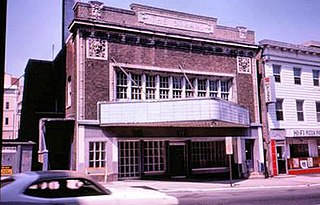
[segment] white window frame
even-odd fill
[[[89,141],[89,167],[98,168],[102,167],[106,167],[106,142],[104,141]]]
[[[320,122],[320,102],[316,102],[316,116],[317,122]]]
[[[312,70],[313,74],[313,85],[316,86],[320,86],[319,84],[320,78],[320,71],[318,70]]]
[[[276,99],[276,105],[275,103],[276,108],[275,106],[276,112],[276,120],[279,121],[283,121],[284,119],[283,105],[283,101],[285,100],[281,99]]]
[[[304,105],[304,101],[302,100],[296,100],[296,104],[297,116],[297,121],[304,121],[304,111],[303,107]]]
[[[301,85],[301,75],[302,69],[300,68],[294,67],[293,70],[294,80],[294,84],[297,85]]]
[[[273,75],[275,79],[275,82],[281,83],[281,65],[272,64],[274,65],[272,65],[273,71]]]

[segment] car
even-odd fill
[[[141,205],[145,204],[170,205],[178,204],[178,199],[174,197],[158,191],[150,189],[127,187],[114,187],[106,188],[85,174],[73,171],[31,171],[12,175],[12,176],[1,179],[1,190],[0,205],[28,205],[35,204],[39,205],[46,204],[63,205],[101,205],[109,204],[124,205],[137,204]]]

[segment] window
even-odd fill
[[[186,98],[194,97],[194,79],[190,79],[189,77],[188,81],[186,78],[186,88],[185,92],[186,94]]]
[[[105,142],[89,142],[89,167],[105,167]]]
[[[135,74],[131,74],[132,84],[131,88],[132,90],[131,89],[132,94],[131,95],[131,99],[136,100],[141,100],[142,84],[142,75]]]
[[[195,141],[191,144],[192,148],[191,151],[192,163],[191,163],[193,167],[191,168],[205,168],[218,167],[222,167],[227,166],[227,158],[225,152],[225,142],[223,141]]]
[[[198,80],[198,97],[206,97],[206,89],[207,85],[206,84],[207,80]]]
[[[5,119],[5,125],[9,125],[9,118],[7,116]]]
[[[121,72],[117,72],[117,81],[116,90],[117,94],[116,92],[117,99],[127,99],[127,89],[128,87],[127,82],[127,78],[126,74],[125,74]]]
[[[308,144],[290,144],[290,157],[292,158],[305,157],[309,157]]]
[[[320,71],[318,70],[313,70],[313,82],[314,86],[319,86],[319,75]]]
[[[118,166],[119,178],[138,178],[140,175],[140,146],[139,141],[119,141],[118,143],[119,161]]]
[[[280,76],[281,70],[281,66],[279,65],[272,65],[273,69],[273,75],[275,79],[275,82],[279,82],[280,84],[281,80],[281,74]]]
[[[70,107],[71,105],[71,93],[72,95],[71,91],[72,93],[71,88],[71,76],[68,76],[67,85],[67,107]]]
[[[299,68],[293,68],[294,74],[294,84],[301,84],[301,69]]]
[[[229,81],[221,81],[221,98],[225,100],[228,100],[229,98]]]
[[[209,83],[209,93],[210,97],[218,97],[219,81],[220,80],[210,80]]]
[[[182,96],[182,78],[180,77],[174,76],[173,79],[173,98],[181,98]]]
[[[9,109],[9,102],[6,102],[5,107],[7,109]]]
[[[320,102],[316,102],[316,108],[317,118],[317,122],[320,122]]]
[[[169,92],[170,88],[169,87],[169,77],[161,77],[160,75],[160,99],[165,99],[169,98]]]
[[[154,76],[146,75],[146,99],[155,99],[156,85],[156,77]]]
[[[145,173],[160,172],[164,172],[165,170],[165,159],[164,161],[165,153],[165,145],[164,141],[145,141],[144,144],[144,171]]]
[[[303,108],[303,101],[301,100],[297,100],[296,102],[297,116],[298,121],[304,121]]]
[[[284,120],[283,113],[283,99],[277,99],[276,102],[276,117],[277,121],[282,121]]]

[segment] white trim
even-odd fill
[[[79,125],[78,128],[78,141],[77,139],[78,143],[77,142],[78,146],[77,147],[78,163],[77,162],[78,166],[80,164],[84,164],[85,162],[85,150],[86,152],[85,145],[85,127],[81,125]]]
[[[114,26],[96,23],[88,23],[75,20],[75,21],[71,22],[73,23],[69,26],[69,30],[73,30],[72,29],[75,25],[76,24],[86,25],[89,26],[93,26],[97,27],[98,26],[103,28],[112,29],[116,29],[124,31],[136,32],[146,34],[159,36],[176,38],[181,39],[193,41],[197,41],[204,42],[219,44],[223,45],[234,46],[249,48],[253,49],[257,49],[260,47],[257,45],[250,45],[238,43],[226,42],[214,40],[210,40],[199,38],[193,37],[189,37],[173,34],[169,34],[157,32],[141,30],[137,29],[129,28],[125,28],[117,26]]]

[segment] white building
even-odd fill
[[[320,172],[320,82],[320,42],[309,42],[303,45],[296,45],[268,40],[263,40],[259,43],[263,48],[263,73],[266,104],[265,111],[267,115],[266,119],[267,123],[269,152],[269,165],[273,175],[284,174],[295,174]]]
[[[4,88],[4,95],[3,116],[3,128],[2,139],[15,139],[18,137],[18,133],[20,122],[21,107],[22,99],[23,87],[20,82],[20,79],[12,76],[12,75],[5,73]]]

